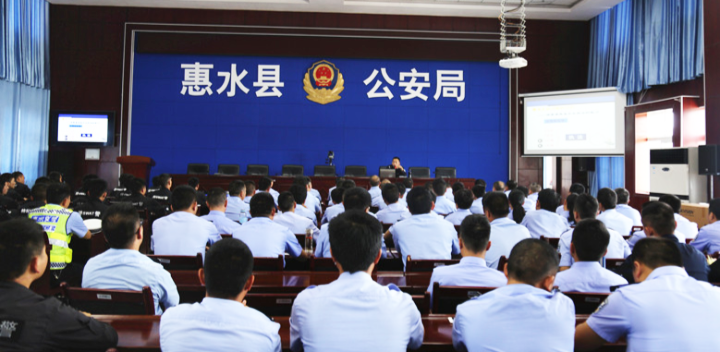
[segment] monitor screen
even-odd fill
[[[114,137],[114,113],[110,112],[54,112],[51,125],[51,143],[55,145],[72,145],[105,146],[112,145]]]

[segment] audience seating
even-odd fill
[[[310,260],[310,271],[339,271],[333,259],[331,258],[317,258],[313,256]]]
[[[269,166],[267,165],[255,164],[248,164],[247,167],[246,171],[246,175],[267,176],[269,175]]]
[[[456,178],[456,168],[454,167],[436,167],[435,170],[435,177],[438,178]]]
[[[232,234],[221,234],[221,238],[224,239],[228,238],[232,238]]]
[[[430,301],[431,301],[429,292],[426,292],[422,295],[411,295],[412,299],[421,314],[421,315],[425,315],[430,314]]]
[[[645,229],[641,226],[632,226],[630,234],[626,234],[622,236],[626,239],[626,240],[630,238],[635,232],[639,231],[643,231]]]
[[[89,289],[69,287],[66,283],[61,283],[61,289],[64,296],[68,301],[69,305],[81,311],[93,314],[139,315],[154,315],[155,312],[153,296],[151,290],[148,286],[143,287],[142,291],[116,290]]]
[[[253,271],[283,271],[284,267],[284,255],[279,255],[276,257],[255,257],[254,260]]]
[[[559,245],[559,238],[560,237],[556,238],[541,236],[540,239],[547,242],[548,243],[554,248],[557,249]]]
[[[301,165],[293,165],[287,164],[289,165],[284,165],[283,164],[281,173],[283,177],[284,176],[289,177],[300,176],[304,175],[304,167]]]
[[[621,259],[620,258],[616,259],[605,259],[605,268],[609,270],[613,270],[615,268],[619,267],[624,263],[625,259]]]
[[[507,264],[507,260],[508,261],[506,256],[501,256],[498,262],[498,266],[497,269],[502,272],[504,272],[504,270]]]
[[[366,166],[352,165],[345,167],[345,177],[367,177],[367,170]]]
[[[239,175],[240,173],[240,165],[236,164],[219,164],[218,167],[217,171],[217,175],[234,176]]]
[[[187,167],[187,174],[206,175],[208,175],[210,169],[209,164],[201,163],[189,163]]]
[[[459,259],[441,260],[433,260],[413,259],[408,254],[406,262],[406,272],[431,272],[435,267],[439,266],[450,265],[459,263]]]
[[[590,314],[594,312],[598,307],[609,295],[608,293],[591,293],[569,292],[562,292],[567,296],[573,300],[575,306],[575,310],[576,314]]]
[[[478,287],[456,286],[442,286],[436,281],[433,286],[432,313],[437,314],[456,314],[456,306],[472,298],[482,295],[495,289],[495,287]]]
[[[105,251],[110,248],[108,243],[105,237],[103,232],[98,232],[100,233],[93,234],[91,238],[90,249],[90,257],[93,257],[97,255],[101,254]]]
[[[430,168],[428,167],[409,167],[408,170],[408,177],[419,178],[431,178]]]
[[[315,165],[314,168],[314,176],[317,177],[325,176],[326,177],[335,177],[336,175],[336,170],[334,165]]]
[[[250,291],[245,297],[248,307],[251,307],[263,313],[269,317],[276,316],[290,316],[293,303],[297,297],[297,293],[253,293]]]
[[[370,212],[374,214],[375,214],[379,211],[379,207],[375,206],[371,206],[370,208]]]
[[[149,258],[154,261],[163,265],[165,270],[197,270],[203,267],[203,258],[200,252],[195,256],[187,256],[165,255],[148,255]]]

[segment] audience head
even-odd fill
[[[617,202],[617,196],[612,189],[606,187],[599,190],[598,192],[597,199],[599,203],[602,207],[602,211],[603,210],[615,209]]]
[[[244,180],[244,184],[246,189],[246,195],[248,196],[252,196],[255,194],[256,190],[256,186],[254,182],[255,181],[249,180],[245,181]]]
[[[370,186],[373,187],[379,186],[380,182],[380,178],[376,175],[374,175],[370,177],[369,182]]]
[[[336,188],[341,186],[342,182],[346,179],[343,177],[337,177],[336,180]]]
[[[144,180],[140,178],[134,178],[132,181],[128,182],[128,186],[127,189],[134,194],[144,194],[146,191],[146,185],[145,180]]]
[[[342,203],[342,201],[345,190],[344,188],[337,187],[331,191],[331,197],[333,204],[338,204]]]
[[[493,191],[504,191],[505,187],[505,183],[502,181],[497,181],[493,183]]]
[[[32,193],[32,199],[35,201],[40,201],[45,202],[47,198],[47,191],[48,185],[45,183],[40,183],[36,182],[33,186],[31,191]]]
[[[455,191],[454,195],[454,199],[455,203],[459,209],[469,209],[472,205],[474,199],[472,191],[465,189]]]
[[[23,173],[19,171],[16,171],[12,173],[13,178],[15,178],[16,182],[19,183],[25,183],[25,178]]]
[[[518,189],[514,189],[516,190],[511,191],[508,198],[510,205],[512,208],[512,217],[515,222],[519,224],[522,222],[526,214],[526,211],[523,206],[525,202],[525,196],[523,192]]]
[[[678,214],[680,213],[681,205],[681,200],[676,196],[671,194],[667,194],[660,197],[659,197],[658,201],[668,204],[672,209],[674,213]]]
[[[543,209],[551,212],[555,212],[555,211],[558,206],[558,198],[557,194],[554,190],[550,189],[542,189],[538,194],[538,201],[540,205],[540,209]]]
[[[530,195],[529,194],[528,188],[520,185],[519,185],[514,189],[521,191],[524,195],[526,198]]]
[[[629,192],[624,188],[617,188],[614,190],[617,196],[617,204],[628,204],[629,202]]]
[[[35,181],[35,184],[41,183],[42,184],[49,185],[54,182],[53,181],[49,179],[49,178],[45,176],[40,176],[42,177],[38,177]]]
[[[382,241],[382,226],[378,220],[363,210],[348,210],[332,219],[329,224],[329,239],[332,256],[336,262],[341,266],[342,271],[352,273],[360,271],[367,271],[379,260]]]
[[[258,188],[259,190],[267,192],[272,186],[273,180],[267,176],[263,176],[259,181],[258,184]]]
[[[108,185],[106,181],[100,178],[96,178],[88,182],[87,189],[87,194],[89,198],[94,199],[98,199],[102,198],[107,195],[107,191]]]
[[[295,204],[295,200],[291,192],[287,191],[280,193],[278,197],[278,209],[283,212],[287,212],[293,210],[294,204]]]
[[[346,190],[357,187],[356,186],[356,184],[353,180],[349,179],[345,179],[342,183],[341,188],[343,188]]]
[[[387,184],[382,187],[382,191],[381,192],[383,200],[388,204],[393,204],[397,202],[398,202],[400,194],[397,186],[393,184]]]
[[[193,188],[197,189],[199,186],[200,182],[198,178],[196,177],[192,177],[188,179],[188,185]]]
[[[720,198],[715,198],[717,199],[713,199],[709,202],[709,206],[708,219],[710,223],[713,223],[720,219]]]
[[[476,185],[472,187],[472,192],[474,196],[475,199],[481,199],[485,194],[485,186],[479,185],[476,184]]]
[[[396,156],[394,157],[393,158],[391,163],[396,169],[399,165],[400,167],[400,158]]]
[[[297,204],[302,205],[304,204],[306,200],[308,195],[306,186],[302,186],[297,184],[295,184],[290,187],[289,191],[292,195],[294,200]]]
[[[534,182],[529,185],[529,191],[532,193],[537,193],[541,191],[542,190],[542,186],[539,184],[535,182]]]
[[[45,235],[43,227],[34,221],[28,218],[18,218],[0,223],[0,281],[14,281],[24,275],[29,271],[33,280],[42,276],[49,259],[45,253]]]
[[[557,251],[546,242],[538,239],[525,239],[516,244],[511,251],[506,268],[506,274],[509,280],[530,285],[550,291],[553,286],[554,278],[558,270],[559,260]]]
[[[474,181],[474,185],[477,186],[482,186],[480,187],[486,188],[487,184],[485,180],[483,179],[477,179]]]
[[[653,201],[646,204],[643,208],[641,213],[642,223],[645,228],[645,232],[648,237],[659,237],[665,235],[670,235],[674,233],[676,225],[673,211],[671,207],[665,203],[657,201]]]
[[[85,174],[82,179],[82,183],[81,190],[86,191],[87,191],[87,189],[89,182],[95,179],[98,179],[98,176],[94,174]]]
[[[156,189],[162,188],[161,187],[161,183],[160,176],[155,176],[151,178],[152,187]]]
[[[253,218],[266,217],[270,217],[274,212],[275,207],[275,203],[272,195],[266,192],[261,192],[263,193],[258,193],[253,196],[250,201],[250,213]]]
[[[633,275],[635,282],[639,283],[645,280],[652,271],[660,267],[671,266],[683,267],[683,263],[681,254],[676,242],[669,239],[648,237],[642,239],[635,244],[632,254],[633,258]]]
[[[7,193],[10,188],[10,184],[13,179],[11,174],[9,173],[5,173],[0,175],[0,184],[3,188],[2,189],[2,193],[3,195]]]
[[[405,185],[406,189],[412,189],[413,187],[413,179],[409,177],[407,178],[406,178],[401,182]]]
[[[371,197],[367,190],[360,187],[355,187],[345,191],[343,197],[343,204],[346,211],[351,210],[355,210],[366,211],[371,205]]]
[[[453,195],[460,190],[466,189],[463,183],[459,182],[455,182],[454,184],[453,182],[452,189]]]
[[[293,183],[296,184],[306,187],[311,184],[311,181],[309,177],[303,175],[299,175],[294,177]]]
[[[177,187],[173,190],[171,200],[171,206],[173,211],[189,211],[194,213],[197,205],[197,195],[194,189],[187,185],[184,185]]]
[[[135,178],[132,174],[124,173],[119,176],[119,183],[121,187],[129,188],[129,182],[133,180]],[[155,179],[154,177],[153,180]]]
[[[406,189],[407,189],[404,183],[402,182],[398,182],[395,184],[398,190],[399,196],[400,198],[404,197]]]
[[[485,216],[478,214],[473,214],[464,218],[461,224],[459,236],[463,247],[473,254],[479,254],[486,251],[488,249],[488,245],[491,229],[490,224]]]
[[[518,185],[517,181],[510,179],[510,181],[509,179],[505,185],[506,190],[507,190],[511,191],[515,189]]]
[[[572,212],[576,213],[575,220],[579,222],[586,219],[593,219],[597,216],[598,210],[598,203],[596,199],[590,195],[585,193],[577,196],[574,202],[574,207],[572,208]],[[568,210],[570,210],[569,205],[568,206]]]
[[[56,171],[53,171],[48,174],[48,178],[49,178],[54,182],[58,183],[62,183],[63,181],[63,176],[60,172]]]
[[[65,207],[69,205],[71,194],[72,192],[69,186],[65,184],[56,182],[48,186],[46,193],[46,197],[47,203],[52,204],[61,205]],[[63,203],[66,202],[66,204]]]
[[[163,187],[169,190],[172,186],[172,178],[170,174],[164,173],[157,176],[159,177],[160,187],[163,188]]]
[[[437,178],[432,181],[432,189],[436,196],[444,196],[446,191],[447,191],[447,184],[444,179],[440,178]]]
[[[407,198],[408,208],[411,214],[416,215],[429,213],[433,207],[433,203],[432,194],[427,188],[423,187],[415,187],[408,193]]]
[[[227,194],[222,188],[218,187],[214,187],[208,192],[206,200],[209,209],[211,210],[224,209],[227,204]]]
[[[237,197],[241,196],[242,192],[246,187],[246,183],[240,180],[235,180],[230,183],[230,184],[228,188],[228,193],[230,196]]]
[[[483,205],[484,212],[489,215],[494,219],[502,218],[506,217],[509,213],[509,202],[507,196],[503,192],[499,191],[494,191],[485,194],[482,201]]]
[[[570,186],[569,191],[569,193],[574,193],[581,194],[585,193],[585,188],[582,184],[578,183],[574,183]]]
[[[571,246],[571,253],[573,249],[578,261],[599,261],[605,255],[610,239],[610,235],[606,227],[601,221],[594,219],[586,219],[577,223],[572,235]]]
[[[569,213],[568,218],[568,222],[570,223],[575,221],[574,213],[573,211],[575,202],[578,196],[578,194],[573,193],[569,195],[565,198],[566,207],[569,211],[567,212]]]
[[[133,249],[134,244],[142,240],[142,236],[136,236],[141,233],[141,222],[136,208],[131,203],[121,202],[110,206],[105,212],[102,219],[102,229],[107,242],[111,248],[120,249]]]
[[[237,299],[241,293],[249,291],[252,285],[253,256],[247,245],[238,239],[230,238],[226,238],[215,243],[206,254],[202,273],[208,297],[227,299]]]

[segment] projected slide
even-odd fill
[[[58,117],[58,142],[74,142],[97,143],[103,143],[107,142],[108,126],[108,115],[80,115],[60,114]]]

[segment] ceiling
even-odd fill
[[[53,4],[93,6],[117,6],[140,7],[178,8],[280,11],[381,14],[474,17],[497,18],[500,12],[500,0],[47,0]],[[623,0],[526,0],[526,15],[528,19],[561,20],[587,21],[622,1]],[[519,0],[509,0],[513,4],[518,4]]]

